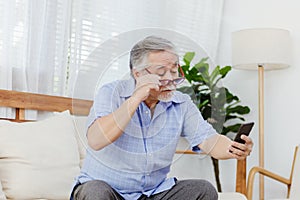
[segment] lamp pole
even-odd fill
[[[276,28],[253,28],[251,29],[246,29],[237,31],[232,34],[232,59],[233,67],[240,69],[253,70],[258,70],[258,104],[259,120],[258,118],[259,128],[258,144],[259,146],[259,166],[264,168],[264,70],[270,70],[281,69],[289,67],[291,60],[291,38],[288,30]],[[259,176],[259,199],[264,200],[264,179],[262,175]]]
[[[259,165],[260,167],[264,167],[264,69],[263,65],[259,64],[258,67],[259,86],[258,91],[259,89]],[[259,199],[262,200],[264,199],[264,179],[263,175],[260,175],[259,178]]]

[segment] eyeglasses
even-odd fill
[[[173,79],[174,80],[167,79],[159,80],[161,84],[161,86],[166,86],[170,84],[171,83],[175,85],[179,85],[179,84],[183,83],[183,82],[185,79],[184,73],[180,65],[178,64],[179,69],[180,71],[181,77]],[[154,74],[152,73],[151,73],[146,67],[145,70],[150,74]]]

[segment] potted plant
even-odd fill
[[[200,111],[204,119],[208,121],[216,130],[219,134],[227,135],[229,132],[236,133],[241,125],[241,121],[245,121],[243,115],[250,113],[250,107],[240,105],[240,101],[238,97],[230,92],[229,89],[220,84],[220,80],[224,79],[232,67],[228,66],[223,67],[217,66],[209,73],[209,67],[208,58],[204,58],[192,66],[191,63],[195,55],[195,52],[187,52],[183,58],[184,65],[181,65],[186,78],[190,85],[188,86],[184,86],[178,89],[183,92],[189,94]],[[212,158],[218,192],[222,192],[219,176],[219,163],[217,159]]]

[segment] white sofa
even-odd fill
[[[75,118],[67,112],[57,113],[47,119],[35,122],[17,123],[4,120],[0,120],[0,200],[13,199],[19,200],[34,199],[69,199],[70,191],[75,177],[79,174],[82,161],[85,155],[86,138],[84,132],[84,125],[85,117]],[[224,199],[237,200],[246,199],[243,195],[236,193],[221,193],[219,199]],[[186,161],[180,162],[181,157],[174,162],[174,165],[181,165]],[[176,173],[177,167],[175,166],[171,172],[171,175]]]
[[[17,123],[1,120],[0,125],[0,178],[3,190],[7,199],[18,199],[22,200],[29,199],[68,199],[70,190],[75,176],[80,172],[80,150],[78,144],[76,127],[72,118],[68,112],[64,112],[55,115],[47,119],[36,122]]]

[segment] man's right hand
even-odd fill
[[[135,90],[132,96],[133,97],[137,99],[141,102],[147,99],[149,95],[151,90],[159,91],[160,81],[159,83],[160,78],[158,75],[154,74],[146,74],[148,75],[143,75],[135,78],[136,82],[136,85]]]

